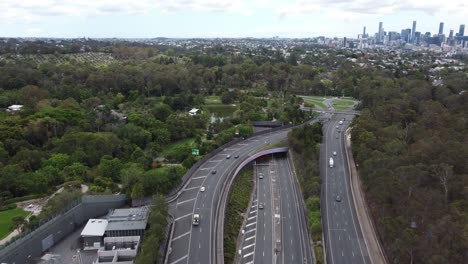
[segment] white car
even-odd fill
[[[343,121],[339,121],[339,125],[342,125],[343,123]]]
[[[333,151],[333,155],[336,156],[337,154],[337,152],[335,151]]]
[[[201,187],[200,190],[200,192],[204,192],[205,191],[205,187]]]
[[[227,155],[226,158],[226,159],[230,159],[231,155]]]
[[[259,178],[262,179],[263,179],[263,173],[259,173]]]

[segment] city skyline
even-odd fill
[[[460,24],[466,24],[468,15],[468,3],[458,0],[421,2],[417,0],[401,1],[396,2],[384,0],[378,3],[368,0],[337,1],[315,0],[311,1],[257,0],[241,0],[237,1],[223,0],[177,0],[171,1],[153,0],[133,0],[98,1],[84,0],[79,2],[66,0],[28,0],[18,3],[14,0],[2,0],[0,6],[3,11],[0,15],[0,37],[39,37],[74,38],[79,37],[104,38],[109,37],[132,38],[173,37],[185,38],[196,37],[313,37],[320,36],[356,38],[366,25],[366,33],[372,37],[378,30],[378,22],[383,21],[383,31],[393,31],[411,27],[413,21],[417,21],[417,31],[434,33],[442,20],[447,35],[451,28],[457,33]]]

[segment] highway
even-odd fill
[[[263,147],[271,142],[275,142],[285,139],[290,129],[285,129],[280,131],[268,133],[245,140],[230,147],[208,160],[191,176],[189,180],[179,193],[177,199],[173,200],[169,205],[169,212],[174,218],[174,229],[169,244],[167,264],[185,263],[204,264],[215,263],[215,235],[214,221],[216,212],[212,209],[215,208],[224,183],[227,179],[228,173],[235,169],[240,164],[242,160],[255,153]],[[200,214],[200,224],[197,226],[192,225],[192,215],[195,213]],[[200,187],[205,187],[205,191],[201,192]],[[238,160],[234,157],[239,154]],[[230,159],[227,159],[227,155],[230,155]]]
[[[256,189],[254,195],[251,207],[249,208],[248,215],[244,224],[244,234],[242,239],[240,251],[241,255],[238,263],[249,264],[254,263],[263,264],[282,263],[286,264],[291,263],[313,263],[311,248],[306,221],[303,209],[303,200],[292,168],[285,155],[276,155],[273,157],[269,156],[257,159],[255,166]]]
[[[331,264],[370,263],[367,247],[363,237],[359,223],[357,218],[350,186],[349,170],[344,149],[344,132],[354,115],[337,114],[329,121],[324,125],[324,147],[321,151],[321,162],[320,167],[322,182],[322,215],[325,237],[327,263]],[[330,169],[329,162],[331,156],[334,161],[334,167]],[[347,118],[341,126],[338,122],[344,118]],[[336,151],[336,155],[332,154]]]

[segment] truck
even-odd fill
[[[192,224],[197,226],[197,224],[198,226],[200,222],[200,218],[199,214],[194,214],[192,220]]]
[[[332,157],[330,157],[329,162],[329,167],[332,168],[334,167],[334,161]]]

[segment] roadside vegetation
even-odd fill
[[[372,85],[364,79],[359,84],[363,110],[360,116],[354,120],[351,133],[353,145],[352,149],[359,171],[376,230],[387,255],[389,263],[468,263],[467,249],[468,245],[468,146],[468,127],[466,122],[468,114],[468,92],[460,93],[460,89],[468,88],[467,76],[464,83],[454,84],[450,82],[443,86],[436,87],[418,74],[400,78],[391,78],[374,71]]]
[[[322,236],[322,229],[320,203],[320,190],[321,184],[320,175],[319,156],[320,144],[322,141],[322,127],[320,123],[315,123],[312,125],[306,125],[293,129],[288,136],[288,142],[293,154],[293,158],[296,171],[306,205],[308,228],[312,238],[317,263],[321,264],[324,263],[324,256]]]
[[[160,261],[163,256],[161,256],[161,247],[165,242],[166,238],[166,234],[168,219],[168,207],[164,196],[159,195],[155,195],[152,202],[148,219],[148,224],[149,228],[146,230],[144,238],[141,244],[141,252],[137,256],[135,264],[145,264],[162,263]]]
[[[244,214],[246,213],[253,189],[253,167],[245,167],[236,178],[232,186],[232,190],[229,196],[226,211],[226,215],[224,223],[224,262],[229,264],[233,263],[236,253],[237,240],[244,218]]]
[[[16,209],[12,209],[4,211],[0,211],[0,240],[4,238],[9,234],[15,229],[21,226],[24,222],[25,217],[30,213],[28,212],[27,212],[20,208],[14,208]]]

